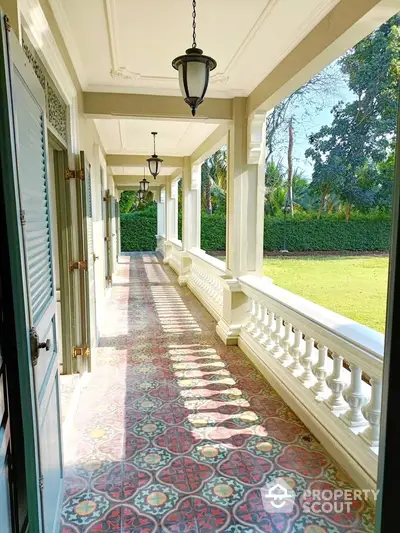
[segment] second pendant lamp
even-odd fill
[[[163,160],[157,156],[156,151],[156,144],[155,140],[156,138],[157,132],[152,132],[154,149],[152,157],[151,157],[147,159],[149,170],[152,176],[153,176],[155,180],[160,171]]]

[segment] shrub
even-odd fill
[[[309,220],[295,218],[284,221],[283,219],[265,218],[264,223],[264,249],[270,251],[282,249],[284,234],[286,232],[286,248],[290,251],[343,251],[347,250],[354,251],[384,251],[389,249],[390,231],[390,219],[382,220],[359,216],[347,222],[343,219],[334,218],[308,219]]]
[[[126,214],[121,214],[120,218],[121,224],[121,251],[152,251],[156,249],[157,220],[156,216],[149,216],[143,211]]]
[[[290,251],[383,251],[389,250],[390,230],[390,217],[385,214],[374,213],[366,215],[356,213],[348,223],[341,215],[329,215],[319,219],[314,215],[302,214],[285,220],[282,216],[264,218],[264,249],[268,251],[276,251],[282,249],[284,237],[286,231],[286,248]],[[121,251],[148,251],[155,250],[156,246],[157,219],[154,210],[148,212],[144,211],[127,214],[121,214]],[[209,215],[203,214],[201,222],[201,247],[208,252],[215,251],[224,251],[226,247],[226,217],[219,215]]]

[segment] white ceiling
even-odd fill
[[[142,165],[142,167],[133,167],[112,166],[110,169],[113,175],[120,175],[118,176],[126,175],[139,176],[142,178],[144,173],[144,169]],[[162,176],[167,176],[172,174],[177,168],[164,168],[162,166],[159,175]],[[146,162],[146,170],[145,174],[147,179],[151,181],[154,178],[150,175],[145,157],[142,161]]]
[[[183,53],[191,44],[191,0],[49,0],[59,25],[84,90],[142,93],[147,94],[179,94],[177,74],[171,65],[172,58]],[[221,97],[247,96],[265,77],[318,23],[340,0],[201,0],[197,2],[198,17],[197,26],[198,46],[216,59],[218,65],[212,77],[208,94]]]
[[[103,146],[107,153],[118,154],[142,154],[149,158],[153,152],[153,142],[152,131],[157,131],[156,148],[158,154],[166,156],[189,156],[219,125],[196,122],[137,120],[128,119],[124,120],[110,119],[96,119],[95,121]]]

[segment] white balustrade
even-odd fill
[[[379,432],[381,407],[383,353],[384,338],[382,334],[335,313],[254,276],[244,276],[239,279],[242,292],[249,298],[249,309],[239,337],[239,345],[257,365],[289,404],[312,430],[316,431],[336,459],[344,464],[351,475],[364,487],[373,486],[377,473],[377,447],[379,443]]]
[[[168,241],[169,252],[167,256],[168,263],[175,272],[179,275],[181,274],[182,266],[181,260],[182,256],[182,243],[178,240],[172,239]]]
[[[210,312],[216,320],[220,319],[222,315],[224,278],[226,274],[225,268],[225,263],[208,255],[201,250],[193,249],[186,253],[189,260],[190,258],[191,264],[187,284],[190,289]]]

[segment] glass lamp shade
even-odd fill
[[[139,182],[140,184],[140,190],[144,192],[147,192],[149,189],[149,182],[145,179],[147,178],[142,178],[144,179]]]
[[[139,201],[143,200],[145,192],[144,191],[140,189],[137,194],[138,196]]]
[[[186,55],[179,56],[173,60],[172,65],[178,71],[180,88],[185,101],[190,107],[192,111],[192,115],[195,116],[197,108],[203,101],[208,87],[209,79],[209,73],[216,68],[217,64],[213,58],[204,55],[202,50],[194,47],[186,50]]]
[[[154,153],[152,157],[147,159],[149,171],[154,178],[156,178],[160,171],[163,160],[160,158],[155,154]]]

